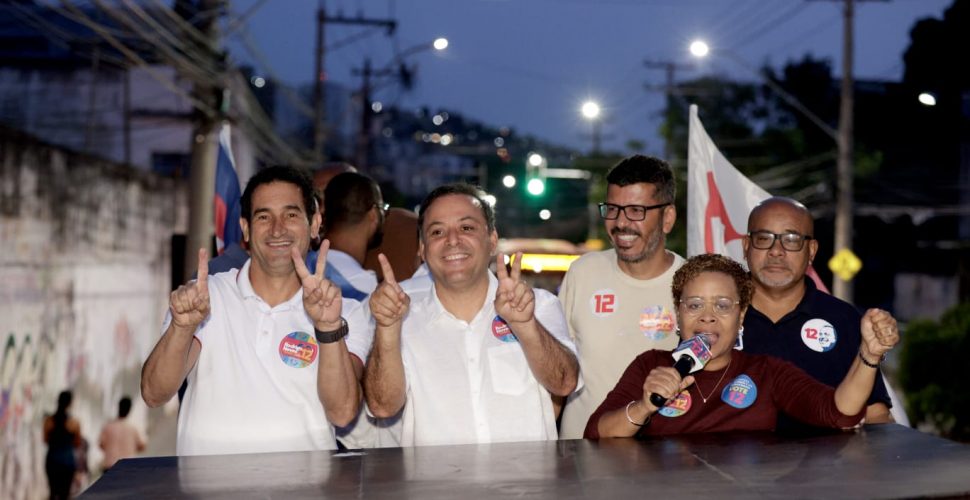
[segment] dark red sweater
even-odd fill
[[[662,408],[642,430],[641,435],[665,435],[732,431],[775,430],[778,412],[783,412],[803,422],[822,427],[847,428],[856,425],[864,417],[865,407],[857,415],[849,416],[841,414],[835,405],[833,388],[819,382],[791,363],[770,356],[746,354],[742,351],[732,351],[732,361],[718,388],[714,388],[724,371],[693,373],[696,382]],[[584,438],[599,439],[598,422],[603,414],[616,409],[622,409],[631,401],[642,399],[644,382],[648,373],[656,366],[674,366],[669,352],[652,350],[642,353],[628,367],[614,388],[588,420]],[[705,404],[700,397],[699,390],[706,396],[713,391]]]

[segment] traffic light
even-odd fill
[[[529,180],[527,184],[527,190],[530,195],[536,196],[540,196],[544,193],[545,189],[545,182],[542,178],[534,177]]]
[[[526,176],[527,180],[526,189],[529,194],[536,197],[544,195],[545,189],[545,173],[547,162],[543,156],[537,153],[530,153],[527,158],[526,165]]]

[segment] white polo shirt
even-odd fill
[[[483,307],[470,323],[458,319],[444,309],[437,297],[434,286],[411,292],[411,305],[402,327],[402,353],[406,382],[407,398],[402,416],[401,446],[504,442],[557,439],[557,433],[550,395],[533,375],[520,344],[503,320],[497,316],[493,302],[498,282],[490,272],[487,299]],[[557,340],[575,354],[575,347],[569,337],[562,309],[556,297],[544,290],[536,289],[536,318]]]
[[[177,455],[203,455],[336,449],[334,430],[328,421],[317,393],[317,378],[319,347],[315,338],[313,326],[302,305],[302,288],[287,301],[272,308],[254,292],[249,278],[250,260],[242,268],[210,276],[208,281],[211,313],[194,334],[202,346],[198,361],[188,376],[188,387],[181,404],[178,422]],[[357,301],[343,299],[343,314],[350,326],[350,333],[345,339],[350,352],[365,362],[372,337],[368,334],[367,321]],[[172,318],[169,313],[164,330]]]

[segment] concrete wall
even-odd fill
[[[174,182],[44,144],[21,134],[0,128],[0,338],[3,348],[0,370],[0,495],[10,499],[46,497],[47,491],[41,429],[44,416],[54,411],[59,391],[69,388],[74,391],[73,415],[80,420],[83,435],[90,444],[89,463],[96,470],[101,456],[96,442],[102,425],[116,415],[117,400],[126,393],[136,401],[130,419],[145,432],[152,431],[148,412],[139,395],[140,366],[157,339],[170,288],[171,236],[178,229],[184,230],[185,191]]]

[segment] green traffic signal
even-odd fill
[[[545,183],[543,179],[538,178],[534,178],[529,180],[527,184],[527,190],[531,195],[535,196],[539,196],[543,194],[545,190]]]

